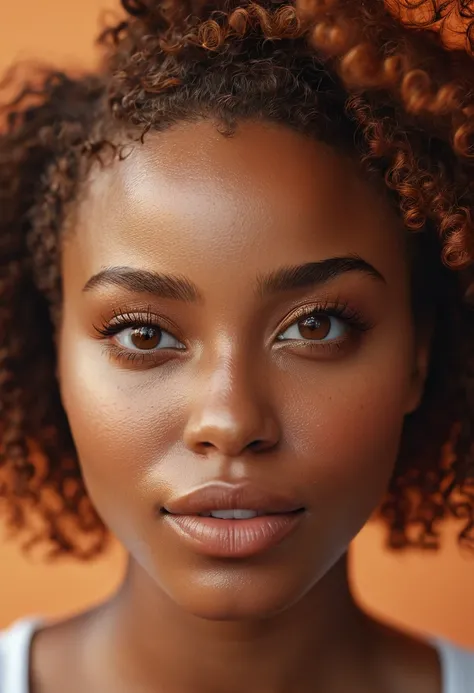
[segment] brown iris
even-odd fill
[[[320,314],[322,315],[310,315],[298,321],[298,328],[302,338],[310,340],[322,340],[329,334],[331,327],[331,320],[329,316]]]
[[[160,343],[162,335],[161,331],[159,328],[151,326],[141,326],[131,330],[130,339],[134,347],[141,350],[150,350],[156,348]]]

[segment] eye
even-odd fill
[[[314,313],[301,318],[278,336],[279,341],[301,341],[326,342],[339,340],[346,334],[349,329],[348,324],[343,320],[334,316],[322,313]]]
[[[181,342],[168,332],[156,326],[150,325],[143,325],[124,329],[114,335],[114,341],[124,348],[132,352],[149,352],[167,349],[180,349],[184,348]]]

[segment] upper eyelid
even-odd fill
[[[295,310],[289,313],[278,329],[277,334],[280,335],[298,321],[312,315],[326,315],[345,322],[353,328],[362,332],[370,331],[374,326],[374,322],[369,317],[347,302],[339,299],[335,301],[329,301],[314,305],[302,305]]]
[[[178,336],[173,332],[180,332],[179,327],[174,322],[167,318],[154,312],[149,306],[149,308],[128,310],[128,309],[115,310],[113,315],[109,320],[102,318],[102,324],[105,329],[105,327],[119,330],[131,328],[135,325],[142,325],[153,326],[158,328],[165,332],[171,332],[174,336]]]
[[[123,322],[123,324],[137,322],[151,322],[152,317],[159,321],[159,316],[154,313],[150,308],[142,310],[131,310],[125,309],[115,310],[110,321],[111,324],[115,322],[119,323]]]
[[[329,302],[310,304],[300,305],[289,312],[281,322],[281,323],[287,327],[303,317],[308,317],[315,314],[323,314],[344,319],[344,312],[348,311],[348,317],[353,314],[357,314],[348,306],[347,302],[339,301],[327,301]]]
[[[142,324],[155,326],[177,338],[180,338],[179,334],[182,330],[170,320],[159,315],[152,310],[150,306],[141,308],[123,308],[115,310],[112,317],[108,319],[102,318],[101,323],[103,331],[113,329],[118,331]],[[286,329],[301,318],[315,314],[324,314],[348,321],[359,318],[363,320],[358,311],[353,309],[346,301],[338,299],[326,300],[319,302],[298,306],[292,309],[284,318],[279,320],[277,325],[274,329],[280,332]]]

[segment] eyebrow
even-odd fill
[[[134,293],[146,293],[153,294],[164,299],[170,299],[185,302],[197,302],[202,300],[199,290],[193,283],[184,277],[169,275],[147,270],[140,270],[129,267],[110,267],[102,270],[90,278],[84,286],[83,291],[88,292],[101,287],[115,286]]]
[[[357,255],[329,258],[322,261],[280,268],[269,274],[257,278],[257,292],[261,297],[303,288],[316,287],[349,272],[359,272],[385,283],[384,277],[377,269]],[[135,269],[131,267],[110,267],[102,270],[90,278],[82,290],[87,293],[101,287],[115,286],[134,293],[149,293],[161,298],[191,303],[202,302],[202,296],[197,286],[185,277],[164,274],[148,270]]]
[[[261,296],[310,287],[316,287],[347,273],[354,272],[362,273],[386,284],[385,278],[376,268],[357,255],[351,255],[346,257],[335,257],[316,262],[308,263],[301,265],[281,268],[263,277],[259,277],[257,282],[258,290]]]

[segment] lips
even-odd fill
[[[251,485],[244,485],[212,484],[201,488],[187,495],[169,500],[162,509],[166,513],[174,515],[209,515],[216,511],[236,511],[241,509],[255,512],[259,515],[267,515],[291,513],[303,508],[303,504],[290,496],[271,494]]]
[[[264,552],[281,543],[290,536],[300,523],[304,515],[304,508],[301,503],[290,497],[270,494],[250,485],[238,486],[223,484],[212,484],[181,497],[171,499],[161,510],[161,515],[167,527],[173,530],[186,546],[198,553],[217,558],[247,558]]]

